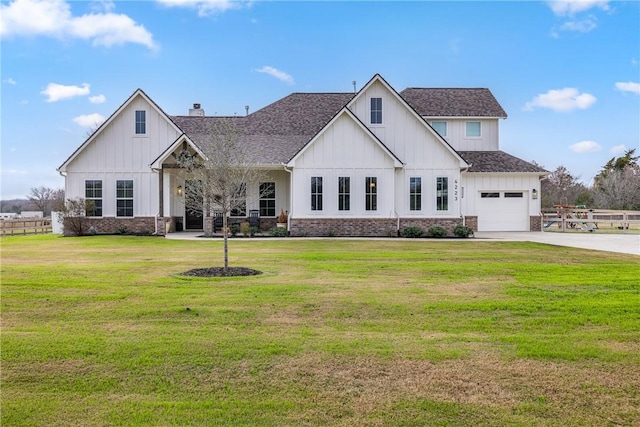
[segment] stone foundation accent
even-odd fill
[[[454,228],[462,223],[462,218],[400,218],[400,226],[399,235],[402,235],[403,231],[406,227],[420,227],[425,233],[432,227],[439,226],[445,229],[449,235],[453,235]]]
[[[84,234],[125,234],[129,233],[154,235],[156,229],[156,217],[144,217],[126,218],[110,217],[94,218],[82,217]],[[69,236],[73,235],[72,227],[67,225],[69,219],[65,218],[64,223],[64,232],[65,236]],[[165,229],[158,228],[158,234],[164,235]]]
[[[542,231],[542,217],[539,215],[535,216],[530,216],[530,227],[529,231]]]
[[[393,237],[397,236],[396,223],[396,219],[364,218],[329,218],[307,219],[291,218],[289,231],[291,236],[304,237],[302,236],[336,237]]]
[[[474,232],[479,230],[478,229],[478,217],[476,216],[466,216],[465,219],[465,226],[471,228]]]

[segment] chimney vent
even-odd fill
[[[189,116],[197,116],[201,117],[205,116],[205,112],[204,111],[201,107],[201,104],[199,103],[194,103],[192,109],[189,109]]]

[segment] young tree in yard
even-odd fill
[[[95,209],[95,205],[93,201],[80,198],[66,200],[68,201],[58,208],[61,214],[59,220],[65,228],[64,233],[66,235],[84,236],[87,230],[86,219],[87,212],[91,212]]]
[[[604,166],[600,173],[595,177],[594,186],[596,202],[599,207],[611,209],[640,209],[640,165],[638,165],[638,160],[640,156],[634,156],[635,149],[630,149],[622,156],[618,158],[612,158]]]
[[[43,186],[35,187],[30,189],[29,199],[37,209],[42,211],[44,216],[47,217],[51,215],[51,211],[54,205],[64,201],[64,190],[60,189],[54,189]]]
[[[177,155],[178,165],[188,171],[188,183],[185,187],[184,197],[185,207],[191,212],[203,212],[205,221],[211,221],[211,215],[216,211],[222,213],[224,244],[224,271],[228,271],[228,216],[234,211],[246,211],[247,197],[260,198],[260,183],[270,180],[268,174],[251,163],[251,159],[256,157],[254,151],[250,151],[246,144],[242,144],[242,135],[233,118],[222,118],[210,121],[205,134],[197,142],[202,155],[185,150]],[[206,224],[204,229],[208,231]]]

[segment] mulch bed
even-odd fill
[[[241,267],[228,267],[226,271],[223,267],[212,267],[208,268],[193,269],[180,274],[185,276],[202,277],[225,277],[246,276],[250,276],[262,274],[262,271],[254,270],[249,268]]]

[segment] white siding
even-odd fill
[[[430,123],[434,121],[443,121],[447,122],[447,135],[445,139],[455,150],[462,151],[494,151],[499,149],[499,119],[479,119],[471,118],[460,119],[429,117],[424,118]],[[472,138],[466,137],[466,121],[481,121],[481,137],[477,138]]]
[[[158,214],[159,176],[149,168],[150,163],[179,136],[172,124],[140,95],[135,98],[96,135],[93,139],[66,167],[66,198],[85,198],[84,186],[85,180],[103,180],[103,216],[115,216],[115,190],[116,180],[127,179],[134,181],[134,216],[153,216]],[[135,135],[135,110],[146,110],[146,135]]]
[[[357,217],[371,216],[378,217],[393,217],[393,201],[394,159],[347,114],[343,114],[333,124],[323,131],[311,145],[307,147],[295,161],[293,173],[292,215],[297,218],[346,216]],[[374,211],[365,211],[365,177],[374,176],[378,178],[378,209]],[[341,175],[350,177],[351,195],[350,211],[338,211],[338,179]],[[311,211],[311,177],[323,177],[323,211]]]

